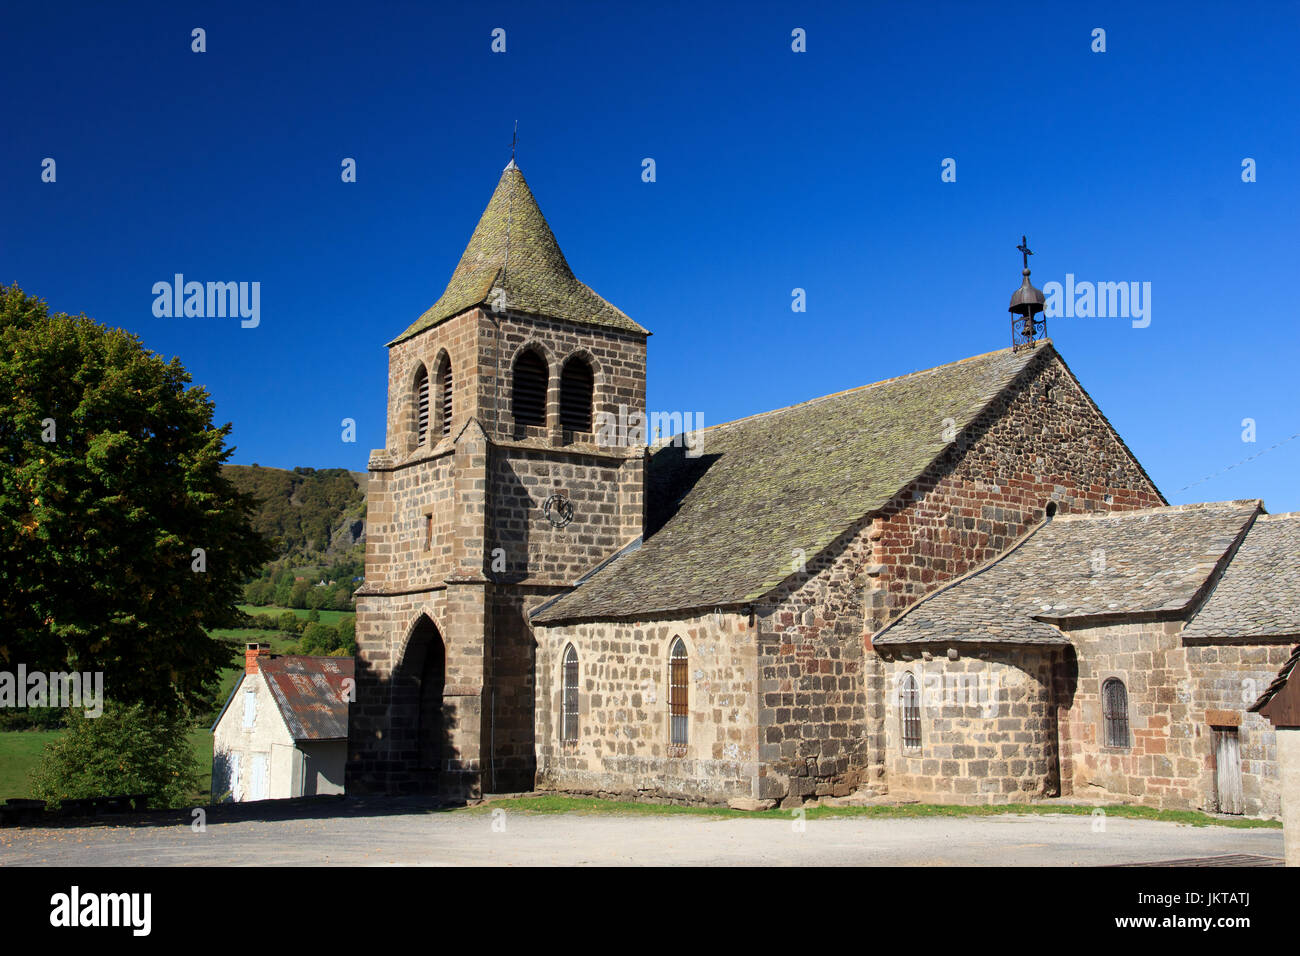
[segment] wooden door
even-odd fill
[[[1238,729],[1234,728],[1213,728],[1216,763],[1216,784],[1218,808],[1220,813],[1239,814],[1244,813]]]
[[[254,801],[268,799],[268,754],[254,754],[252,758],[252,776],[249,799]]]

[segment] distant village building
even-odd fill
[[[357,592],[357,694],[349,740],[348,791],[429,792],[455,797],[527,789],[749,806],[794,805],[818,796],[887,795],[966,803],[1081,796],[1236,813],[1278,813],[1276,734],[1246,708],[1300,633],[1300,518],[1266,515],[1258,500],[1171,507],[1071,371],[1036,318],[1044,298],[1029,282],[1027,243],[1022,285],[1013,298],[1015,346],[646,445],[646,330],[576,279],[513,160],[504,173],[442,297],[389,345],[387,439],[370,457],[365,583]]]
[[[347,745],[349,700],[353,691],[354,664],[351,658],[272,655],[268,644],[248,644],[245,671],[213,726],[212,800],[236,802],[343,793]]]

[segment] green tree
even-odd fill
[[[316,622],[310,622],[305,629],[299,647],[301,653],[312,655],[326,655],[339,648],[340,644],[338,633],[334,627]]]
[[[264,606],[270,603],[273,593],[270,582],[259,578],[244,585],[244,598],[246,603],[256,606]]]
[[[137,702],[129,705],[110,700],[99,717],[87,717],[81,709],[69,710],[66,734],[46,747],[40,763],[31,776],[34,795],[56,805],[67,799],[146,794],[152,807],[182,807],[192,800],[199,783],[199,764],[188,739],[190,720],[184,710],[158,711]]]
[[[303,609],[307,607],[306,599],[310,585],[304,580],[299,580],[294,583],[288,604],[289,607]]]
[[[41,670],[103,671],[108,692],[121,701],[141,701],[167,709],[203,705],[204,687],[233,657],[230,646],[208,635],[209,629],[235,626],[243,584],[272,555],[268,543],[250,526],[251,502],[222,475],[231,425],[213,425],[214,404],[202,387],[186,387],[192,379],[177,359],[167,361],[144,348],[136,336],[80,316],[49,313],[45,303],[13,286],[0,288],[0,593],[0,662]]]
[[[282,581],[277,585],[275,589],[273,602],[275,606],[282,607],[289,607],[292,599],[293,582],[289,581]]]
[[[339,639],[339,649],[344,651],[349,656],[354,656],[357,651],[355,639],[355,618],[351,616],[341,617],[335,626]]]

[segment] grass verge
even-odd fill
[[[855,807],[818,806],[805,808],[806,819],[827,819],[860,817],[877,818],[960,817],[1017,814],[1090,816],[1096,808],[1103,810],[1107,817],[1155,820],[1199,827],[1216,826],[1239,828],[1281,828],[1281,822],[1248,818],[1228,819],[1197,811],[1165,810],[1125,804],[1099,806],[1074,804],[1011,804],[964,806],[924,804],[917,803]],[[749,818],[790,819],[791,810],[744,811],[714,806],[684,806],[589,798],[541,795],[498,799],[456,812],[489,812],[495,808],[541,814],[580,813],[654,816],[684,814],[722,818]]]

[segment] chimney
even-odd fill
[[[259,643],[251,642],[246,644],[246,674],[254,674],[258,673],[258,658],[271,658],[271,645],[268,643]]]

